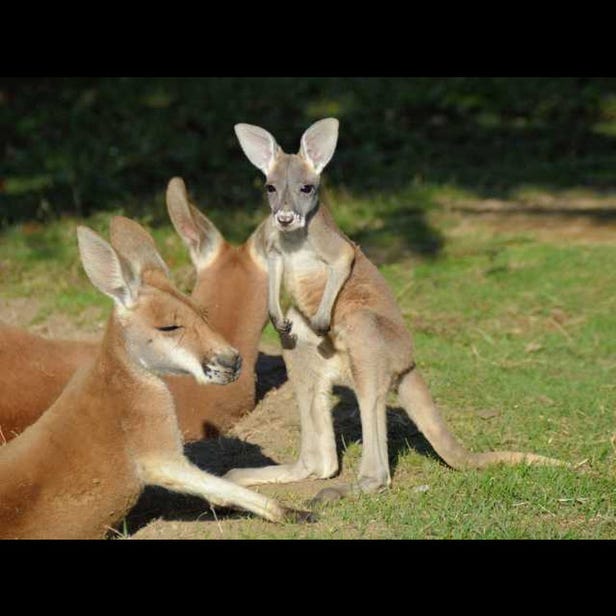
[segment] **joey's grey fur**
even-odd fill
[[[338,120],[329,118],[315,123],[303,134],[299,154],[285,154],[268,131],[252,125],[237,124],[235,130],[241,145],[249,160],[265,174],[267,194],[272,213],[264,227],[262,240],[269,271],[268,313],[283,339],[283,354],[299,407],[301,424],[301,448],[298,462],[260,468],[231,470],[225,477],[243,485],[331,477],[338,472],[338,463],[329,397],[332,385],[347,385],[356,392],[361,416],[363,448],[357,487],[369,493],[389,486],[391,480],[387,453],[386,400],[390,390],[397,390],[402,406],[439,455],[454,469],[479,468],[496,463],[563,464],[559,461],[530,453],[512,452],[471,453],[454,437],[434,403],[428,389],[413,360],[411,338],[394,297],[380,273],[355,244],[340,231],[328,210],[318,199],[320,174],[333,155],[338,136]],[[283,284],[293,304],[284,317],[280,303],[280,294]],[[351,490],[351,486],[341,486],[337,494],[342,495]]]

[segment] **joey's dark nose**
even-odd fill
[[[290,224],[294,220],[295,216],[294,216],[293,212],[282,211],[277,213],[276,219],[281,225],[286,226]]]

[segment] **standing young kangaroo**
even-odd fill
[[[191,295],[193,302],[207,311],[209,323],[241,354],[243,362],[239,379],[225,386],[198,383],[192,378],[184,376],[169,376],[164,379],[173,394],[181,432],[185,441],[199,440],[227,430],[255,405],[255,369],[261,332],[267,321],[267,262],[260,252],[262,225],[239,247],[230,245],[210,220],[189,201],[185,184],[181,178],[175,177],[168,184],[166,196],[168,213],[176,230],[188,248],[191,260],[196,271],[196,282]],[[99,343],[48,339],[14,327],[0,326],[0,444],[9,441],[31,424],[56,400],[76,370],[95,357]],[[111,244],[116,240],[112,233]]]
[[[413,359],[411,338],[392,293],[378,270],[340,230],[318,196],[320,174],[333,155],[337,143],[338,120],[330,118],[316,122],[302,135],[299,154],[285,154],[270,133],[257,126],[237,124],[235,131],[245,155],[266,177],[265,188],[272,214],[263,233],[269,273],[268,307],[272,322],[281,334],[284,358],[300,411],[301,441],[299,460],[295,463],[252,469],[233,469],[224,476],[241,485],[302,480],[306,478],[329,478],[338,472],[338,463],[329,394],[334,384],[351,386],[357,396],[361,418],[363,447],[358,480],[359,490],[373,493],[391,483],[387,449],[386,400],[390,390],[397,391],[402,406],[442,459],[455,469],[479,468],[499,462],[510,463],[560,464],[559,461],[529,453],[507,452],[471,453],[456,440],[443,420]],[[293,304],[284,318],[279,299],[283,283]],[[341,486],[337,494],[342,495],[351,490],[351,486]]]
[[[158,485],[173,491],[200,496],[214,504],[242,508],[275,522],[305,515],[286,508],[271,499],[200,470],[185,458],[172,396],[161,378],[162,374],[188,374],[201,383],[226,384],[238,379],[241,363],[240,354],[210,327],[202,311],[168,281],[165,265],[146,231],[134,222],[117,216],[112,222],[112,233],[123,250],[122,254],[87,227],[78,227],[79,250],[84,268],[93,285],[115,301],[96,359],[77,372],[52,407],[15,439],[0,448],[0,538],[100,538],[129,511],[146,485]]]

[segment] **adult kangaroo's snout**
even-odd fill
[[[239,353],[234,349],[229,349],[231,350],[218,353],[212,358],[203,362],[202,367],[205,374],[211,382],[222,384],[230,383],[238,379],[241,373],[242,359]]]
[[[217,356],[217,362],[222,366],[229,369],[235,373],[239,376],[240,370],[241,372],[242,359],[238,352],[234,351],[227,354],[222,354]]]

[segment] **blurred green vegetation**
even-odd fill
[[[333,503],[314,525],[272,525],[255,518],[218,522],[207,531],[236,537],[387,538],[616,538],[615,494],[616,270],[616,244],[589,226],[587,236],[558,235],[572,216],[612,222],[616,213],[616,79],[299,79],[293,78],[127,79],[28,79],[0,81],[0,152],[0,286],[4,299],[33,298],[38,322],[60,313],[90,329],[110,312],[111,304],[88,281],[78,257],[74,226],[83,221],[107,238],[111,213],[124,213],[146,223],[181,289],[191,290],[194,273],[183,243],[168,223],[163,194],[170,176],[183,176],[197,204],[231,241],[242,242],[267,211],[262,198],[262,176],[245,158],[235,138],[232,125],[242,120],[268,128],[287,151],[296,151],[301,133],[315,120],[331,114],[342,120],[339,148],[326,173],[326,197],[339,224],[381,268],[414,335],[418,362],[455,433],[473,450],[506,448],[536,451],[578,464],[579,470],[499,468],[457,474],[422,454],[415,434],[399,423],[390,424],[390,453],[395,484],[386,493]],[[532,230],[509,228],[506,211],[498,227],[438,205],[501,198],[527,206],[529,220],[547,202]],[[355,476],[359,460],[359,423],[343,448],[345,477]],[[298,504],[302,494],[281,486],[281,501]],[[537,231],[560,218],[547,240]],[[278,339],[269,325],[263,337],[272,344]]]
[[[167,221],[163,198],[166,182],[174,175],[181,175],[204,210],[216,209],[215,221],[231,239],[242,240],[245,232],[237,220],[256,220],[264,214],[260,174],[245,158],[235,138],[232,125],[241,121],[260,125],[272,132],[285,150],[296,152],[302,132],[315,120],[332,114],[341,120],[340,142],[334,161],[327,170],[327,183],[332,192],[357,199],[398,200],[383,225],[400,228],[400,217],[416,211],[412,223],[418,248],[427,252],[439,250],[439,239],[422,221],[421,212],[431,205],[431,189],[445,187],[478,197],[507,197],[519,190],[585,188],[601,192],[616,188],[616,79],[557,78],[30,78],[0,80],[0,123],[2,139],[0,175],[0,227],[28,220],[45,221],[63,214],[85,217],[99,210],[121,211],[156,226]]]

